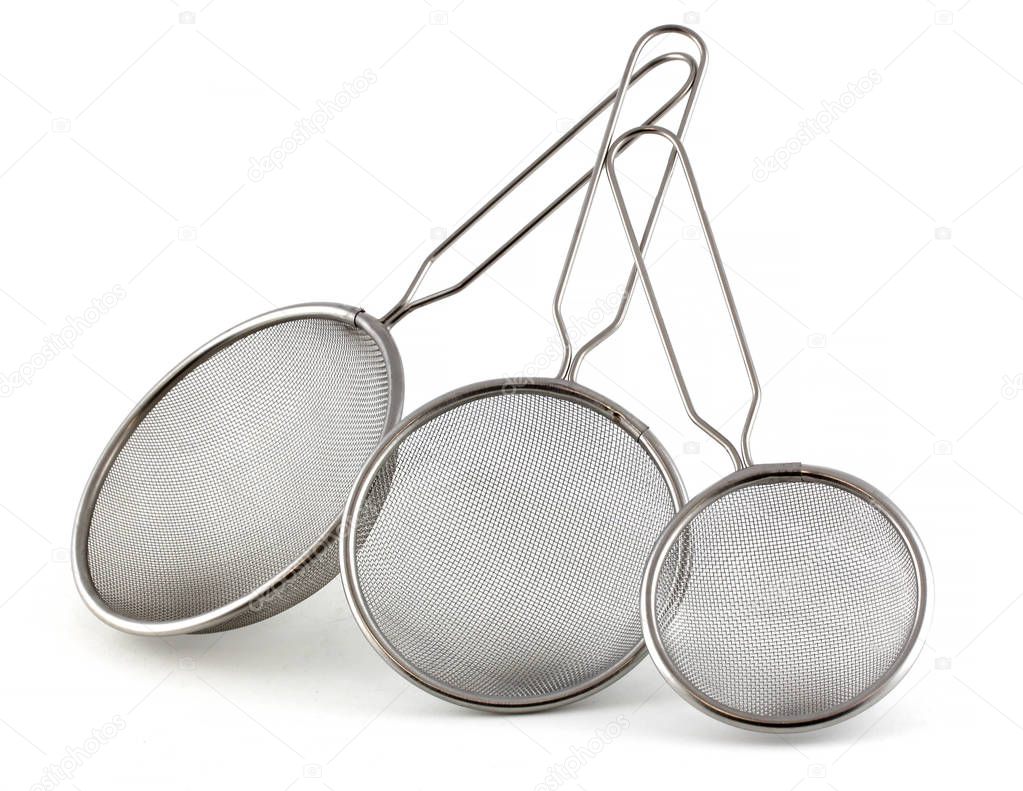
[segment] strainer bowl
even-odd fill
[[[859,479],[827,468],[791,464],[753,466],[731,475],[692,500],[661,537],[648,562],[642,592],[643,627],[647,645],[658,669],[676,692],[703,711],[737,726],[760,730],[807,730],[838,722],[874,704],[897,684],[918,654],[929,611],[930,583],[926,556],[908,520],[886,496]]]
[[[565,380],[550,379],[512,386],[502,379],[455,391],[420,409],[385,439],[356,484],[344,521],[343,584],[357,622],[375,649],[408,680],[449,701],[486,710],[521,712],[557,706],[593,693],[630,669],[645,655],[639,613],[639,585],[645,561],[655,541],[685,497],[668,454],[635,418],[594,392]]]
[[[138,634],[170,634],[228,629],[262,620],[306,598],[337,574],[337,545],[329,527],[342,510],[361,464],[401,414],[403,383],[400,357],[387,330],[375,318],[344,305],[305,304],[273,311],[236,326],[187,357],[138,404],[112,438],[89,478],[75,521],[73,563],[76,583],[88,607],[107,624]]]

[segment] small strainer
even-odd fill
[[[726,450],[738,470],[694,498],[674,518],[654,547],[645,571],[641,594],[642,620],[647,645],[661,674],[678,693],[702,710],[734,725],[763,730],[804,730],[824,726],[855,714],[884,696],[906,672],[921,647],[930,594],[929,571],[924,551],[907,519],[887,497],[863,481],[835,470],[801,464],[750,465],[749,436],[761,391],[720,256],[685,150],[677,136],[662,128],[647,127],[624,134],[611,148],[606,169],[686,411],[694,422]],[[620,147],[642,135],[657,135],[670,142],[687,178],[753,392],[739,450],[696,412],[678,364],[616,176],[614,162]]]
[[[449,393],[410,415],[381,443],[356,482],[344,519],[342,580],[356,620],[375,649],[411,682],[448,701],[482,709],[519,712],[557,706],[590,694],[620,677],[644,656],[637,585],[652,545],[686,496],[671,459],[646,426],[609,399],[574,382],[574,351],[562,315],[562,299],[619,113],[625,85],[645,44],[668,31],[686,36],[701,49],[694,95],[706,63],[704,43],[689,29],[669,25],[647,32],[633,49],[597,160],[555,296],[554,312],[566,349],[559,378],[523,382],[488,381]],[[656,196],[647,228],[650,232],[664,195]],[[668,184],[675,159],[670,157],[662,184]]]
[[[463,290],[591,179],[588,171],[457,284],[425,296],[414,298],[433,262],[615,100],[613,92],[491,199],[425,259],[402,299],[380,320],[359,309],[329,303],[289,306],[252,319],[224,333],[190,355],[151,390],[118,429],[101,456],[86,487],[75,522],[73,568],[78,588],[91,611],[109,625],[141,635],[219,631],[260,621],[303,600],[338,574],[338,555],[333,524],[349,496],[353,480],[372,450],[402,414],[403,368],[389,328],[412,311]],[[669,53],[647,62],[633,80],[668,62],[686,63],[689,74],[682,87],[651,118],[661,117],[691,89],[696,63],[687,53]]]

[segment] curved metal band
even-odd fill
[[[917,535],[908,519],[888,497],[865,481],[835,469],[798,463],[755,465],[730,474],[691,500],[663,532],[652,552],[645,569],[641,591],[641,612],[645,641],[655,666],[674,691],[695,707],[720,720],[745,729],[772,732],[796,732],[812,730],[834,724],[853,716],[877,702],[895,687],[908,671],[921,651],[931,616],[933,594],[929,561]],[[679,675],[662,638],[656,610],[661,571],[681,536],[706,507],[718,501],[726,494],[746,487],[791,481],[812,481],[833,486],[852,494],[879,511],[897,530],[912,558],[917,580],[917,611],[902,651],[876,683],[840,708],[813,719],[771,720],[755,719],[746,714],[722,707],[689,684]]]
[[[583,385],[559,379],[537,379],[519,384],[509,384],[508,379],[497,379],[459,388],[435,399],[410,414],[384,438],[360,472],[345,511],[333,525],[341,534],[341,574],[343,587],[355,621],[368,641],[382,658],[411,683],[441,699],[471,708],[506,713],[522,713],[554,708],[591,695],[610,684],[635,667],[646,655],[645,641],[641,641],[614,665],[598,677],[552,695],[519,700],[485,698],[454,688],[426,675],[404,658],[378,626],[363,594],[357,569],[357,528],[359,515],[368,493],[382,466],[396,448],[408,437],[423,426],[454,408],[476,400],[517,392],[532,392],[573,402],[590,409],[613,422],[640,444],[663,476],[676,510],[682,509],[687,501],[686,491],[671,456],[646,425],[622,407]]]
[[[607,96],[561,137],[476,211],[425,258],[412,281],[399,301],[381,319],[385,326],[390,327],[415,310],[460,292],[486,271],[569,199],[584,185],[592,180],[594,171],[586,172],[482,262],[455,284],[414,300],[423,281],[437,259],[447,251],[484,217],[488,214],[524,181],[579,135],[586,127],[618,97],[618,90]],[[681,88],[648,118],[645,123],[656,123],[691,90],[697,71],[697,66],[692,56],[685,53],[671,52],[653,59],[641,68],[630,78],[629,85],[633,84],[666,63],[681,62],[688,66],[687,78]]]
[[[662,344],[669,361],[676,384],[690,419],[720,445],[728,454],[737,470],[752,464],[749,445],[752,426],[759,405],[761,389],[725,270],[688,156],[679,137],[663,127],[640,127],[623,134],[610,148],[607,161],[607,172],[614,196],[654,318]],[[627,210],[616,170],[616,157],[630,141],[645,135],[655,135],[667,140],[673,147],[673,158],[677,157],[681,163],[711,256],[741,354],[751,389],[751,399],[741,437],[741,450],[698,413],[694,405],[680,367],[651,281],[644,254]]]
[[[563,313],[563,305],[567,285],[579,248],[583,230],[586,226],[600,176],[608,155],[612,138],[620,116],[626,94],[641,53],[651,41],[663,35],[672,34],[680,35],[695,43],[699,51],[699,64],[692,79],[693,88],[680,127],[686,128],[707,58],[706,44],[693,30],[680,25],[663,25],[650,30],[637,41],[627,62],[598,152],[556,290],[553,310],[555,321],[564,350],[559,378],[573,379],[577,366],[576,358]],[[673,155],[668,161],[658,192],[655,197],[644,237],[646,241],[659,214],[674,165]],[[587,351],[611,335],[621,324],[631,293],[631,286],[620,302],[619,308],[611,323],[586,345]],[[634,283],[634,277],[630,276],[630,284]]]

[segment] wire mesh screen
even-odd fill
[[[900,659],[911,635],[918,610],[918,579],[913,557],[900,530],[876,507],[850,492],[814,479],[756,484],[732,489],[705,507],[680,534],[668,558],[681,560],[674,569],[663,569],[657,584],[656,626],[677,678],[698,696],[748,719],[765,723],[810,720],[836,713],[875,686]]]
[[[160,622],[200,615],[248,594],[299,559],[342,511],[357,472],[383,436],[390,396],[388,372],[381,350],[369,334],[340,320],[309,317],[281,322],[240,337],[185,374],[156,402],[119,451],[97,496],[88,536],[88,569],[99,597],[118,614],[143,621]],[[279,591],[216,629],[229,628],[261,620],[305,598],[338,573],[336,542]]]
[[[536,390],[523,389],[492,394],[456,405],[417,427],[388,453],[368,487],[354,522],[355,584],[368,617],[396,653],[425,683],[450,688],[456,697],[494,705],[556,698],[617,672],[620,663],[638,653],[642,641],[638,594],[645,558],[675,510],[669,484],[647,449],[630,433],[592,407]]]

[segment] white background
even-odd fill
[[[105,726],[114,734],[58,785],[83,791],[135,788],[339,789],[373,783],[413,788],[620,788],[643,782],[729,789],[945,787],[1012,783],[1023,724],[1023,688],[1018,675],[1023,497],[1018,484],[1023,375],[1019,209],[1023,191],[1023,51],[1017,42],[1023,11],[1009,0],[858,2],[482,2],[297,3],[151,1],[5,4],[0,45],[0,374],[30,366],[32,379],[0,399],[0,628],[5,639],[0,680],[0,764],[4,788],[28,788]],[[121,418],[156,379],[194,346],[250,315],[305,300],[336,300],[384,312],[436,240],[615,84],[632,43],[648,27],[667,22],[690,23],[707,38],[711,65],[687,139],[766,388],[753,446],[759,461],[806,461],[845,469],[889,492],[915,524],[933,562],[936,595],[933,626],[919,662],[893,694],[861,716],[825,731],[785,738],[741,732],[703,717],[668,690],[648,661],[615,686],[575,706],[529,717],[490,716],[453,707],[409,686],[378,659],[351,621],[338,581],[281,617],[220,636],[149,639],[119,634],[92,618],[78,599],[67,560],[73,510],[94,459]],[[567,209],[464,294],[406,320],[394,330],[408,373],[407,407],[474,380],[556,368],[549,300],[576,212]],[[735,436],[746,392],[684,187],[677,184],[656,241],[655,280],[701,406]],[[726,459],[683,417],[641,297],[620,335],[593,357],[582,378],[645,418],[672,452],[692,493],[728,470]],[[592,137],[438,266],[430,282],[450,283],[592,160]],[[593,296],[612,292],[628,264],[604,188],[584,247],[569,308],[584,315]],[[368,90],[260,182],[249,179],[250,165],[368,68],[378,77]],[[852,84],[874,72],[879,80],[811,141],[793,144],[787,167],[759,181],[755,169]],[[41,367],[31,362],[45,342],[118,285],[125,296]],[[630,159],[628,187],[637,204],[656,186],[663,151]],[[611,722],[625,723],[616,739],[592,741]]]

